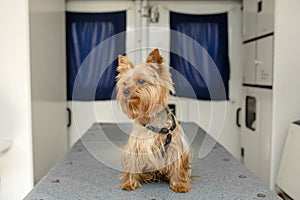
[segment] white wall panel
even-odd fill
[[[34,177],[35,183],[41,179],[52,167],[67,151],[68,144],[67,139],[66,116],[66,78],[65,27],[65,2],[62,0],[29,0],[30,40],[31,83],[32,103],[33,144],[34,156]]]
[[[33,186],[32,142],[31,133],[31,105],[29,52],[28,17],[28,1],[18,0],[6,0],[1,1],[0,24],[1,29],[0,46],[0,68],[1,72],[0,87],[0,119],[1,123],[0,130],[0,139],[4,138],[12,140],[12,145],[9,151],[0,157],[0,199],[7,200],[18,200],[23,199]]]
[[[292,21],[300,18],[300,14],[299,10],[300,6],[300,1],[296,0],[285,1],[275,0],[275,13],[274,58],[274,73],[273,96],[274,101],[273,106],[273,123],[272,128],[273,132],[272,147],[272,177],[271,181],[275,184],[275,178],[277,174],[280,160],[282,153],[283,147],[290,123],[295,120],[299,120],[300,116],[300,95],[299,91],[300,85],[300,77],[299,79],[300,69],[299,65],[300,61],[299,51],[300,53],[300,26],[296,26],[296,22]]]

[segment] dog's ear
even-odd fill
[[[130,70],[134,68],[133,65],[126,56],[120,55],[118,57],[118,65],[117,70],[119,73],[116,78],[118,79],[125,73]]]
[[[160,53],[158,49],[154,49],[153,51],[149,53],[147,59],[146,58],[146,63],[154,63],[161,64],[163,63],[163,59],[160,55]]]
[[[159,73],[161,84],[167,88],[168,90],[174,94],[175,94],[175,92],[172,80],[171,75],[168,69],[168,68],[163,65],[162,66],[163,60],[163,59],[160,55],[160,53],[158,49],[155,49],[151,52],[150,52],[146,60],[146,63],[155,63],[149,66],[153,68]]]

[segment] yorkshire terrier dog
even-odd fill
[[[118,59],[117,92],[117,100],[124,113],[131,119],[135,121],[122,157],[122,166],[124,170],[120,177],[124,182],[120,188],[124,190],[134,190],[142,186],[142,183],[146,183],[163,180],[168,181],[172,190],[176,192],[187,192],[191,190],[190,178],[189,147],[183,132],[178,123],[175,117],[168,109],[168,97],[170,92],[175,93],[170,73],[167,67],[163,65],[163,60],[157,48],[148,55],[145,63],[142,63],[134,67],[127,57],[119,55]]]

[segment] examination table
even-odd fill
[[[186,200],[192,199],[211,200],[237,200],[254,199],[273,200],[280,199],[276,194],[269,189],[222,146],[218,143],[214,144],[212,138],[207,142],[214,146],[208,155],[200,160],[199,155],[199,151],[205,137],[210,138],[203,130],[194,123],[190,123],[182,122],[181,125],[185,133],[192,143],[193,154],[192,167],[192,173],[200,176],[200,178],[192,178],[191,182],[192,188],[190,192],[186,193],[176,193],[171,190],[168,183],[162,181],[148,184],[143,184],[143,187],[133,191],[125,191],[120,189],[121,180],[119,180],[120,170],[120,155],[119,149],[126,144],[128,136],[125,132],[130,132],[131,124],[96,123],[88,130],[82,138],[75,143],[65,157],[52,168],[46,176],[39,181],[39,182],[27,196],[26,200],[57,200],[61,199],[72,200],[116,199],[143,200],[181,199]]]

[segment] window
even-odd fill
[[[79,13],[67,12],[66,16],[67,50],[67,96],[68,100],[81,100],[85,101],[92,100],[108,100],[114,98],[113,90],[115,86],[115,79],[117,63],[117,57],[116,55],[125,53],[125,33],[123,38],[117,37],[111,37],[126,30],[126,11],[120,11],[122,12],[104,13]],[[93,56],[89,56],[91,52],[97,48],[99,44],[109,38],[110,45],[104,50],[97,51]],[[84,61],[86,66],[88,64],[87,70],[79,70]],[[111,60],[113,63],[104,64],[106,60]],[[76,92],[73,91],[75,83],[76,81]],[[89,95],[94,92],[94,95]]]
[[[256,99],[253,97],[247,96],[246,99],[246,119],[245,117],[246,123],[246,127],[254,131],[255,131],[256,127]]]
[[[176,34],[171,34],[171,45],[170,50],[175,49],[180,52],[181,55],[187,55],[188,60],[177,54],[171,52],[170,59],[170,64],[172,68],[172,73],[177,96],[201,99],[204,100],[228,100],[228,94],[229,69],[228,46],[227,13],[210,15],[193,15],[170,12],[170,26],[172,30],[177,31],[192,38],[197,43],[203,47],[202,51],[197,50],[194,45],[187,45],[183,37]],[[195,95],[191,94],[187,88],[191,87],[195,93]],[[179,72],[184,78],[179,77],[174,71]],[[191,64],[191,60],[195,61],[196,67]],[[218,78],[218,72],[222,78]]]

